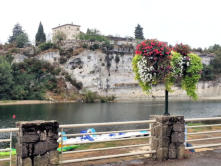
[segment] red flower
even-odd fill
[[[135,53],[138,54],[142,54],[142,52],[138,50],[137,49]]]

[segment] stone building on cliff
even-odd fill
[[[76,40],[77,37],[80,33],[80,27],[79,25],[69,24],[63,24],[65,25],[60,25],[56,27],[52,28],[52,32],[53,36],[57,33],[60,32],[64,33],[66,36],[66,40]]]

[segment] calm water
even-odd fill
[[[15,122],[18,121],[45,120],[57,120],[61,124],[79,123],[102,122],[120,121],[137,120],[147,120],[151,114],[162,114],[164,111],[164,102],[137,102],[135,103],[100,103],[90,104],[74,103],[66,104],[48,104],[24,105],[0,106],[0,128],[11,127],[15,127]],[[187,118],[196,117],[208,117],[221,116],[221,101],[205,101],[201,102],[181,101],[174,102],[169,102],[169,110],[171,114],[178,115],[183,115]],[[14,113],[16,115],[16,119],[11,118]]]

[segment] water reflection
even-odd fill
[[[44,120],[58,120],[60,124],[82,123],[101,122],[121,121],[136,120],[145,120],[149,118],[149,115],[156,114],[162,114],[164,111],[164,102],[137,102],[135,103],[102,103],[88,104],[76,103],[54,104],[25,105],[0,106],[0,128],[9,127],[15,127],[15,122],[18,121]],[[183,115],[187,118],[196,117],[206,117],[221,116],[221,103],[218,101],[205,101],[201,102],[183,101],[169,102],[169,110],[171,114],[178,115]],[[16,116],[16,120],[12,118],[13,114],[17,115]]]

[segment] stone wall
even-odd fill
[[[19,129],[18,135],[17,138],[17,144],[16,148],[17,154],[17,166],[47,166],[58,165],[59,161],[59,158],[57,150],[58,146],[57,140],[58,138],[58,130],[59,126],[58,122],[54,121],[33,121],[29,122],[17,122],[16,125]]]
[[[154,122],[151,129],[152,139],[151,149],[157,151],[155,152],[157,153],[152,155],[153,159],[159,160],[161,161],[171,159],[180,159],[184,158],[184,152],[185,148],[184,143],[185,142],[184,137],[184,132],[185,128],[184,123],[184,116],[171,116],[155,115],[150,117],[152,118],[150,119],[156,119],[156,120],[155,124]]]

